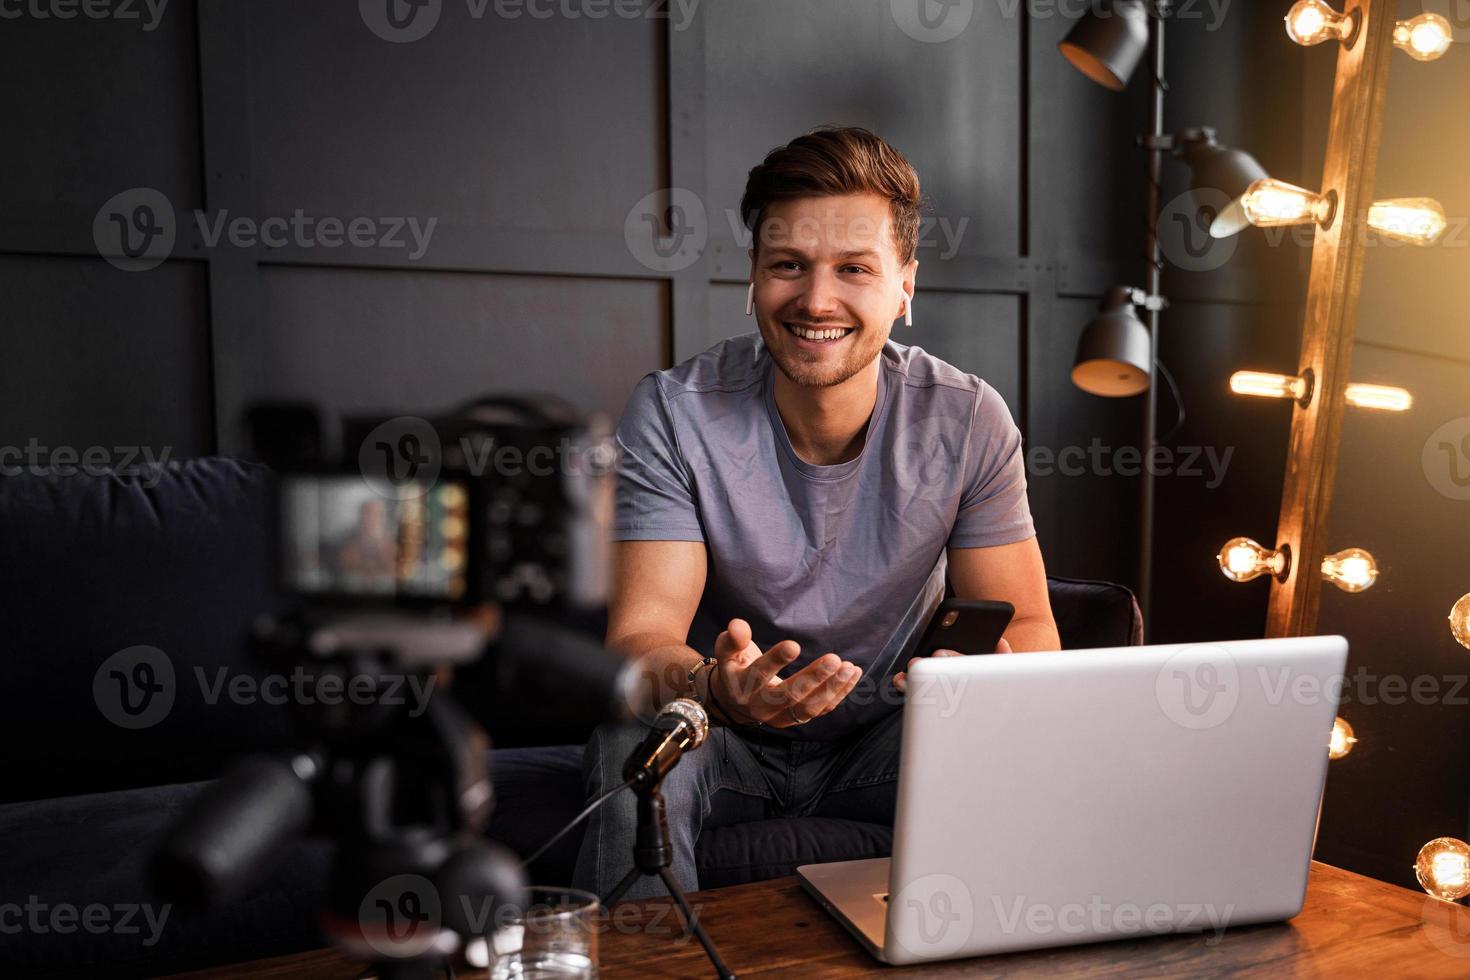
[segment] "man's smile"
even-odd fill
[[[837,325],[809,324],[791,321],[782,321],[784,329],[803,342],[803,346],[822,346],[835,343],[853,332],[855,328]]]

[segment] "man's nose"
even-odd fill
[[[806,288],[801,297],[800,309],[803,314],[816,318],[832,315],[839,310],[838,297],[838,284],[833,274],[823,270],[814,270],[808,278]]]

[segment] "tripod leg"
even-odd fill
[[[602,902],[604,907],[608,907],[620,900],[627,891],[642,873],[638,868],[634,867],[615,887]]]
[[[689,930],[697,937],[715,968],[720,980],[736,980],[736,976],[723,961],[713,943],[701,925],[668,867],[662,867],[658,873],[684,915]]]

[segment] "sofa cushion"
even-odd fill
[[[287,732],[283,710],[248,697],[233,697],[221,681],[246,692],[264,676],[244,649],[248,625],[256,614],[277,609],[267,536],[270,473],[259,465],[216,458],[177,462],[127,475],[23,474],[0,479],[0,600],[6,625],[0,645],[10,697],[0,719],[0,737],[9,748],[0,802],[194,780],[218,774],[232,755],[278,747]]]
[[[319,840],[296,841],[263,881],[237,902],[212,911],[164,904],[147,885],[147,863],[166,833],[207,783],[199,782],[0,805],[0,839],[6,843],[0,870],[0,976],[74,976],[90,967],[107,967],[108,976],[145,976],[286,954],[325,945],[317,924],[331,859],[331,843]],[[487,835],[527,856],[582,810],[581,746],[494,750],[491,761],[496,804]],[[573,832],[528,870],[534,882],[567,884],[582,835]],[[52,915],[79,915],[91,905],[96,916],[108,916],[109,928],[52,927]],[[35,908],[40,927],[29,920]]]
[[[164,834],[206,784],[192,783],[0,805],[0,839],[5,841],[5,861],[0,876],[0,909],[8,920],[0,930],[0,974],[11,976],[76,976],[104,966],[108,976],[146,976],[223,963],[239,962],[323,945],[315,922],[325,888],[331,849],[321,841],[298,841],[258,887],[239,902],[212,912],[161,902],[145,884],[147,861]]]

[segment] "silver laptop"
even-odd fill
[[[905,964],[1179,931],[1207,931],[1290,918],[1302,908],[1347,652],[1346,639],[1330,636],[923,660],[911,670],[904,715],[893,858],[808,865],[797,869],[803,886],[884,963]]]

